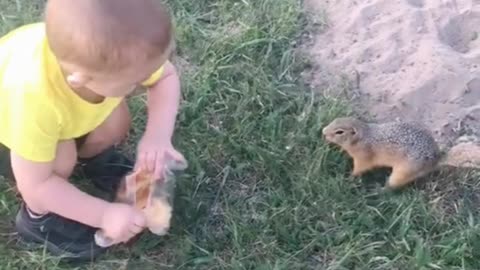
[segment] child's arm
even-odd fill
[[[94,197],[87,194],[78,189],[64,178],[54,173],[54,162],[31,162],[11,152],[12,167],[17,183],[18,188],[27,205],[40,214],[51,212],[93,227],[104,229],[107,235],[112,238],[121,240],[130,238],[133,232],[139,232],[145,224],[143,215],[130,206],[122,204],[110,203]],[[60,147],[75,147],[73,142],[63,143],[59,144]]]
[[[53,162],[39,163],[26,160],[15,154],[11,153],[12,167],[17,183],[18,188],[25,202],[35,211],[41,213],[52,212],[67,218],[75,220],[94,227],[100,227],[103,215],[108,207],[108,202],[93,197],[79,190],[65,179],[53,173]]]
[[[180,100],[180,84],[178,75],[175,68],[168,60],[164,66],[164,73],[157,83],[148,90],[148,100],[147,104],[148,108],[148,120],[146,128],[146,134],[151,134],[160,140],[170,141],[173,133],[177,114]]]
[[[147,103],[148,109],[148,119],[145,133],[139,144],[137,165],[153,172],[158,178],[162,170],[165,155],[170,155],[173,159],[180,160],[184,160],[183,156],[174,149],[171,141],[174,130],[180,99],[180,83],[178,75],[174,66],[168,60],[164,67],[164,72],[162,76],[148,91],[148,99]]]

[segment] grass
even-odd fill
[[[348,177],[350,165],[346,157],[324,143],[319,134],[322,126],[335,117],[350,113],[342,101],[329,99],[312,93],[300,78],[300,73],[308,64],[295,48],[307,23],[299,0],[195,0],[169,0],[169,4],[175,16],[178,42],[178,63],[181,68],[184,97],[174,143],[187,157],[191,167],[179,180],[175,203],[175,217],[170,235],[162,238],[146,234],[132,246],[115,248],[95,263],[79,266],[79,269],[308,269],[480,269],[480,240],[477,205],[480,201],[475,172],[455,173],[441,171],[430,176],[427,181],[395,193],[382,193],[380,188],[386,175],[381,172],[368,175],[361,180]],[[12,222],[18,205],[11,183],[2,181],[0,196],[0,266],[6,269],[69,269],[75,267],[61,264],[42,250],[27,251],[18,247]],[[26,0],[22,1],[0,0],[0,29],[2,33],[20,24],[37,20],[44,1]],[[144,95],[129,100],[134,118],[134,128],[126,150],[131,152],[143,128],[145,118]]]

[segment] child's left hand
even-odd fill
[[[135,165],[137,170],[145,170],[153,174],[154,177],[160,179],[162,176],[166,160],[166,158],[170,158],[176,161],[184,162],[185,160],[184,156],[174,148],[170,140],[163,140],[156,138],[151,138],[144,136],[139,143],[137,153],[137,161]]]

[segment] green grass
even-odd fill
[[[176,21],[178,45],[178,62],[182,71],[183,101],[176,134],[175,143],[188,159],[191,167],[179,181],[176,197],[173,229],[168,237],[157,237],[146,234],[131,247],[116,247],[94,264],[83,265],[80,269],[415,269],[480,269],[480,239],[477,207],[480,203],[478,177],[475,173],[434,173],[427,181],[393,194],[380,192],[386,174],[381,172],[365,176],[362,180],[348,177],[350,166],[347,158],[336,149],[325,145],[319,133],[323,125],[335,117],[350,113],[341,100],[332,100],[313,94],[302,82],[299,75],[309,63],[295,50],[301,34],[308,26],[299,0],[194,0],[168,0]],[[12,221],[18,204],[11,183],[5,181],[0,184],[0,267],[6,269],[69,269],[68,265],[61,264],[42,250],[27,251],[18,247]],[[0,0],[0,31],[4,33],[17,25],[37,20],[44,1],[25,0],[21,1]],[[130,100],[134,123],[131,140],[125,149],[130,152],[144,127],[144,95]]]

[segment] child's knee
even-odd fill
[[[96,138],[91,139],[99,144],[103,144],[108,147],[108,146],[122,142],[127,136],[130,130],[131,126],[131,121],[129,113],[125,113],[127,114],[123,114],[121,118],[119,117],[113,121],[111,123],[108,127],[103,130],[97,130],[100,132],[96,132]]]
[[[123,140],[127,135],[130,129],[131,125],[131,118],[127,104],[124,100],[119,106],[107,119],[105,123],[99,128],[98,133],[103,133],[108,139],[110,141],[117,143]]]
[[[98,154],[111,146],[122,142],[126,138],[131,126],[131,117],[126,102],[122,102],[102,124],[88,135],[85,141],[79,150],[79,156],[85,158],[94,156]]]
[[[115,133],[114,131],[113,137],[115,137],[117,141],[122,141],[128,134],[131,128],[131,118],[129,113],[128,113],[124,116],[124,120],[119,122],[119,124]]]

